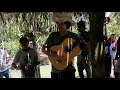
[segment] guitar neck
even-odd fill
[[[78,44],[79,46],[79,42],[77,41],[75,41],[72,46],[72,49],[76,47]]]

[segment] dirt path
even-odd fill
[[[41,79],[42,78],[50,78],[51,77],[50,72],[51,74],[51,63],[49,63],[49,65],[40,66]],[[21,75],[20,70],[10,70],[11,74],[11,78],[21,78]],[[74,64],[74,65],[76,69],[76,73],[74,74],[76,74],[76,78],[79,78],[76,64],[76,58]]]
[[[40,70],[41,78],[50,78],[51,76],[50,72],[51,74],[51,63],[48,64],[50,65],[44,65],[40,66]],[[11,78],[21,78],[21,74],[19,70],[10,70],[11,74]],[[75,58],[74,63],[74,65],[76,69],[75,75],[77,79],[78,78],[79,78],[77,67],[77,60]],[[113,74],[113,70],[112,69],[111,78],[114,78]],[[86,78],[86,73],[84,69],[84,74]]]

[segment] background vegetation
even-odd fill
[[[0,43],[4,42],[4,46],[9,52],[12,58],[14,56],[17,51],[20,47],[19,42],[18,42],[20,37],[24,35],[28,36],[28,33],[33,32],[34,36],[35,34],[35,39],[37,44],[35,45],[40,46],[42,46],[48,36],[52,31],[56,31],[57,29],[57,28],[54,22],[52,22],[51,15],[52,17],[52,12],[37,12],[31,13],[33,12],[25,13],[26,12],[20,13],[11,13],[1,12],[0,15]],[[119,32],[120,26],[119,17],[120,13],[118,12],[111,12],[110,18],[110,22],[111,23],[107,24],[107,35],[110,36],[110,34],[117,34],[115,35],[120,36],[120,30]],[[81,18],[87,22],[87,30],[89,30],[89,24],[88,13],[84,12],[83,12],[81,16],[81,12],[72,12],[74,19],[77,20]],[[77,33],[77,29],[76,24],[72,29],[73,32]]]

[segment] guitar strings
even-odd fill
[[[69,58],[69,52],[67,52],[67,64],[68,66]],[[68,39],[68,48],[70,44],[70,39]]]

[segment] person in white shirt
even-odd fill
[[[10,59],[9,60],[9,55],[6,49],[2,48],[0,51],[0,78],[7,77],[5,78],[10,78],[9,69],[8,63]]]

